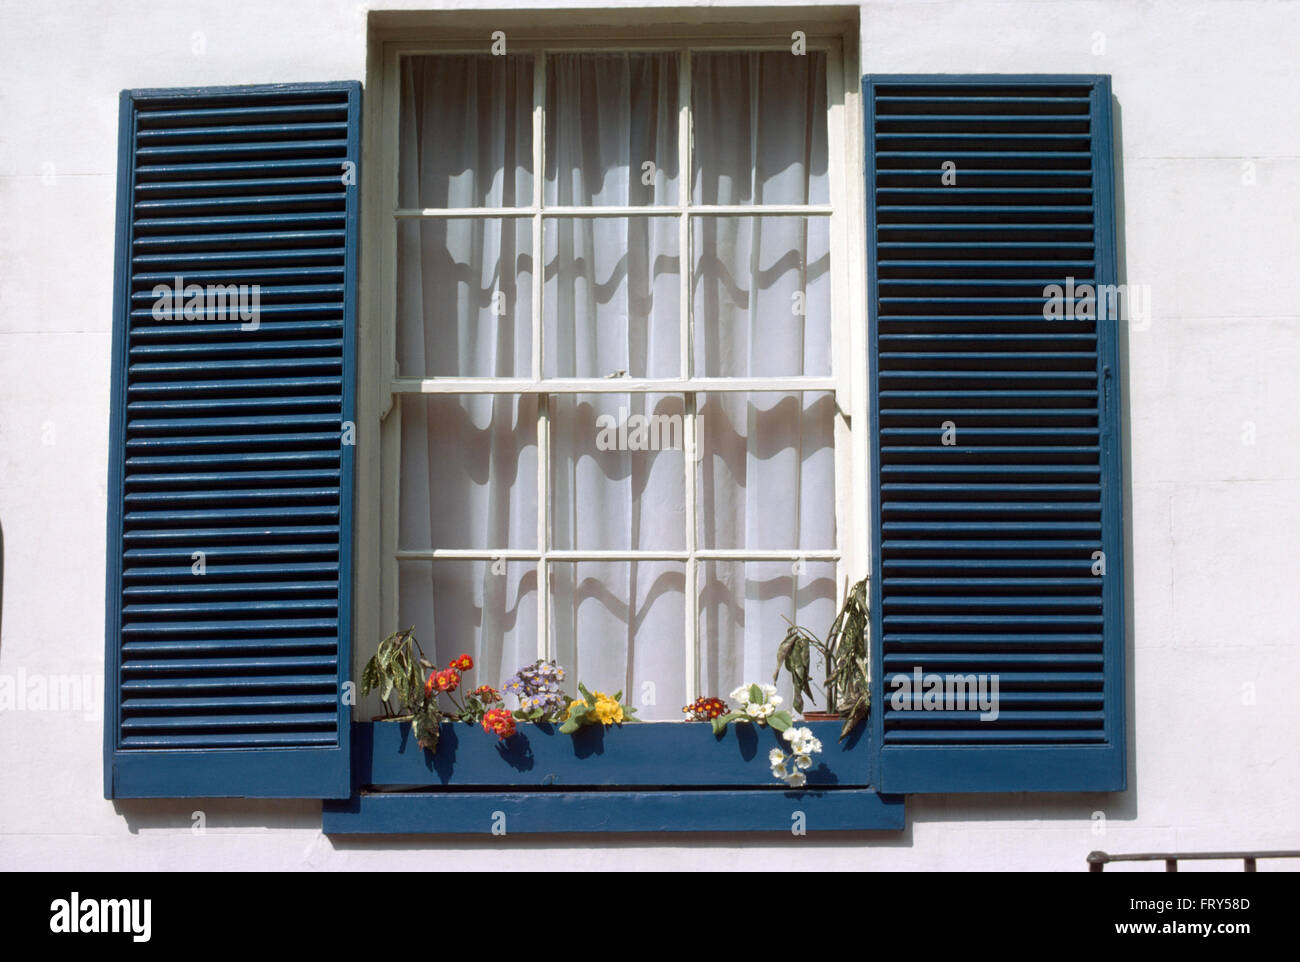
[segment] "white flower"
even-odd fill
[[[769,764],[775,767],[784,764],[786,757],[783,751],[779,748],[773,748],[769,753]]]
[[[811,757],[807,754],[797,754],[795,757],[795,762],[797,767],[802,770],[805,770],[811,767],[812,763]]]
[[[755,718],[762,717],[760,714],[763,706],[757,703],[748,703],[745,707],[746,713],[751,717]]]
[[[783,780],[789,787],[796,788],[802,788],[806,783],[806,776],[800,772],[793,772],[784,776]]]
[[[804,741],[813,737],[810,729],[806,727],[792,727],[786,730],[783,734],[784,739],[789,742]]]
[[[771,766],[771,772],[773,776],[779,779],[784,779],[787,773],[786,773],[784,764],[775,764]]]
[[[756,717],[765,719],[774,713],[775,709],[773,705],[767,702],[749,707],[757,710],[750,712]]]
[[[782,704],[783,700],[782,696],[775,694],[769,694],[768,701],[771,705],[776,706]]]
[[[818,752],[821,752],[823,747],[821,742],[815,736],[805,740],[805,744],[808,748],[807,754]]]
[[[769,684],[765,684],[759,687],[765,697],[775,703],[779,703],[779,696],[777,696],[777,688],[773,685]]]
[[[733,700],[742,704],[747,702],[749,697],[749,686],[743,685],[731,692],[729,697]]]

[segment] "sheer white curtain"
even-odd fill
[[[542,248],[544,368],[550,377],[677,376],[680,372],[680,284],[692,284],[695,374],[708,376],[830,374],[829,238],[824,218],[756,216],[696,218],[690,265],[683,265],[676,215],[547,218]],[[827,203],[825,59],[777,53],[696,54],[693,59],[694,167],[688,182],[678,169],[678,63],[676,54],[551,54],[547,59],[545,204],[549,206],[673,206],[685,188],[695,204]],[[833,399],[828,395],[714,393],[697,397],[702,455],[695,469],[700,547],[805,550],[834,547]],[[398,227],[398,367],[408,375],[525,376],[531,367],[532,258],[530,218],[408,221]],[[469,396],[402,402],[401,548],[537,548],[537,404],[533,398]],[[407,207],[525,206],[532,202],[532,57],[437,56],[403,62],[399,205]],[[666,441],[662,450],[604,450],[598,440],[602,415],[626,425],[636,415],[660,414],[664,425],[680,424],[686,401],[681,395],[593,394],[550,398],[552,547],[586,550],[684,549],[686,542],[685,453]],[[680,718],[685,695],[685,564],[642,561],[551,565],[553,654],[591,687],[623,691],[646,718]],[[399,615],[443,661],[465,650],[476,655],[478,683],[498,684],[536,654],[537,581],[532,563],[418,562],[400,564]],[[822,632],[833,615],[833,563],[701,563],[698,579],[701,693],[723,695],[742,681],[769,677],[786,617]]]

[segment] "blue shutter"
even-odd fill
[[[105,743],[105,796],[347,797],[350,793],[349,709],[340,694],[350,672],[350,603],[353,445],[342,442],[343,424],[353,420],[360,90],[356,82],[224,88],[125,91],[121,99],[117,245],[108,500]],[[175,316],[155,288],[178,284],[245,285],[245,310],[258,292],[257,327],[208,298],[200,317]]]
[[[1116,283],[1109,79],[1095,76],[928,76],[870,76],[864,81],[871,306],[873,715],[876,785],[888,793],[1047,790],[1119,790],[1125,787],[1123,560],[1117,319],[1045,320],[1046,285]],[[937,691],[933,679],[997,675],[999,718],[990,721],[956,701],[907,709],[906,695]]]

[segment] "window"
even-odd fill
[[[538,735],[528,757],[465,750],[427,758],[395,742],[399,726],[365,724],[347,700],[355,632],[369,644],[395,622],[424,619],[453,654],[474,646],[490,682],[543,653],[597,684],[619,683],[650,719],[672,718],[689,696],[769,672],[781,614],[816,624],[872,553],[872,716],[855,737],[826,745],[835,765],[797,798],[828,828],[902,827],[902,792],[1119,790],[1125,785],[1123,523],[1115,251],[1109,78],[1080,76],[880,76],[864,80],[865,156],[859,156],[856,73],[835,37],[808,36],[804,55],[750,33],[735,43],[687,30],[682,41],[594,46],[554,36],[491,59],[479,49],[379,43],[366,153],[380,168],[361,181],[359,83],[123,92],[107,553],[105,795],[324,797],[327,831],[479,831],[492,811],[510,811],[513,831],[788,828],[789,802],[752,742],[715,741],[701,725],[629,725],[604,743]],[[1003,692],[996,721],[945,704],[917,713],[888,699],[896,679],[946,673],[996,676]],[[1049,290],[1095,284],[1094,311],[1048,316]],[[360,183],[367,196],[368,298],[357,312]],[[261,288],[246,322],[244,288]]]
[[[536,657],[554,658],[587,683],[624,691],[646,720],[679,720],[683,703],[770,675],[785,623],[829,625],[848,577],[861,571],[853,519],[862,515],[850,430],[855,373],[854,312],[846,178],[844,96],[838,42],[817,39],[795,53],[787,36],[749,44],[644,42],[618,49],[511,39],[506,53],[397,44],[385,68],[390,106],[382,134],[384,364],[382,602],[385,629],[409,625],[442,660],[471,650],[486,682],[497,683]]]

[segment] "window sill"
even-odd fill
[[[808,722],[825,746],[801,791],[786,788],[772,776],[766,755],[779,742],[771,729],[732,725],[720,738],[704,723],[641,723],[603,729],[591,726],[570,737],[550,726],[521,724],[517,735],[505,744],[475,726],[445,724],[438,753],[431,755],[417,747],[406,723],[353,723],[354,779],[363,788],[347,801],[325,802],[322,830],[328,834],[501,834],[568,832],[790,831],[799,819],[806,830],[900,830],[905,826],[902,796],[882,796],[868,786],[869,726],[861,725],[843,742],[837,741],[839,722]]]

